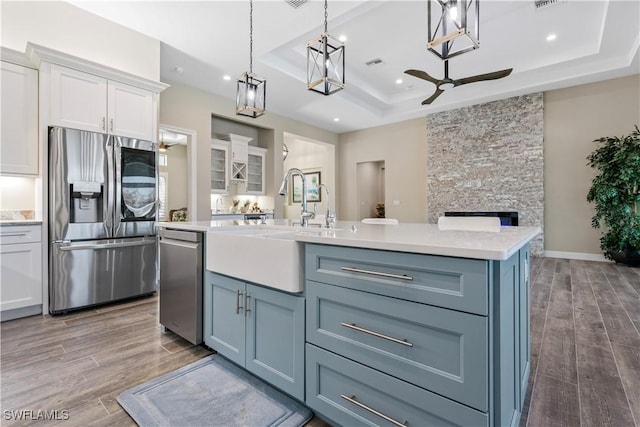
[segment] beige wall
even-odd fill
[[[334,145],[339,141],[337,134],[268,112],[257,119],[244,118],[234,114],[235,106],[234,101],[182,86],[172,86],[161,93],[160,100],[160,122],[166,125],[197,131],[197,161],[196,165],[197,177],[196,183],[197,199],[197,213],[193,220],[208,220],[210,216],[210,163],[211,115],[213,114],[242,122],[258,127],[273,129],[273,152],[282,153],[283,134],[287,132]],[[273,171],[273,177],[267,184],[267,191],[272,192],[279,187],[283,174],[283,164],[281,155],[277,156],[271,153],[266,157]],[[276,196],[274,207],[276,217],[281,218],[283,214],[283,200],[281,196]]]
[[[289,150],[289,154],[284,162],[284,169],[295,168],[301,169],[304,172],[313,172],[320,171],[321,183],[327,185],[331,200],[331,209],[335,211],[335,146],[328,144],[315,143],[287,134],[285,137],[285,142]],[[284,208],[284,217],[291,219],[299,219],[300,213],[300,203],[292,203],[291,198],[292,190],[290,190],[287,197],[283,198]],[[326,213],[327,205],[326,193],[322,189],[321,202],[317,204],[317,211],[318,215]],[[312,209],[312,203],[307,209]]]
[[[401,222],[426,222],[426,203],[427,181],[426,160],[427,146],[425,117],[392,124],[340,134],[339,156],[339,202],[338,219],[347,220],[357,220],[357,163],[381,161],[385,161],[385,209],[387,217],[397,219]],[[400,201],[400,205],[393,205],[394,200]]]
[[[591,228],[592,205],[586,202],[586,195],[596,172],[586,165],[586,156],[598,147],[593,140],[603,136],[628,135],[636,124],[640,124],[640,74],[607,81],[546,92],[544,99],[544,144],[545,224],[545,251],[552,251],[600,254],[599,242],[600,232]]]
[[[57,1],[36,2],[32,1],[2,1],[1,7],[0,42],[2,46],[24,53],[27,42],[31,42],[155,81],[160,80],[160,42],[157,40],[92,14],[65,2]]]
[[[586,203],[586,196],[595,172],[586,165],[586,156],[598,146],[591,141],[602,136],[630,134],[635,124],[640,124],[640,74],[607,81],[544,92],[544,197],[545,251],[578,253],[600,255],[599,241],[600,232],[591,228],[592,205]],[[427,148],[425,119],[417,119],[399,123],[347,133],[340,135],[339,169],[341,178],[340,219],[356,219],[356,163],[365,161],[386,160],[386,204],[387,216],[397,218],[401,221],[425,222],[426,218],[426,164]],[[395,199],[402,201],[400,207],[390,204]]]

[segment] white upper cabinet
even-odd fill
[[[145,140],[156,140],[153,137],[154,133],[156,112],[154,108],[154,95],[149,91],[118,82],[108,81],[108,101],[109,133],[117,135],[127,136]]]
[[[246,187],[246,193],[249,194],[261,195],[265,194],[265,158],[267,150],[259,147],[249,146],[248,151],[248,169]]]
[[[107,79],[59,66],[51,65],[51,83],[50,112],[52,125],[105,133],[107,129]]]
[[[0,173],[38,175],[38,74],[36,70],[4,61],[1,61],[1,81],[0,85],[1,105],[0,168]]]
[[[51,124],[55,125],[140,139],[155,141],[156,137],[157,110],[153,92],[87,73],[51,64],[51,87],[50,106]]]
[[[233,134],[229,134],[231,142],[231,151],[230,168],[231,176],[230,178],[232,182],[241,183],[246,183],[247,178],[248,158],[248,152],[249,142],[253,138]]]

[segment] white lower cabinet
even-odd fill
[[[41,225],[8,225],[0,227],[0,319],[3,321],[34,314],[40,313],[42,309],[42,256]]]

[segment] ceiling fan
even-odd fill
[[[458,79],[451,79],[449,76],[449,71],[448,60],[444,60],[444,71],[445,75],[443,79],[437,79],[433,77],[426,72],[421,70],[410,69],[405,71],[405,73],[430,82],[436,85],[436,89],[433,95],[421,102],[421,104],[424,105],[430,104],[446,90],[452,88],[466,84],[489,80],[499,79],[507,76],[512,72],[512,68],[484,74]]]

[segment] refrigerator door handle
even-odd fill
[[[115,169],[114,152],[114,140],[112,136],[108,136],[105,148],[106,150],[107,169],[106,192],[106,203],[104,203],[104,223],[108,237],[115,237],[115,231],[113,230],[115,217],[115,205],[114,200],[115,196],[114,191]]]
[[[89,250],[112,249],[117,248],[139,246],[152,245],[156,245],[156,240],[142,240],[144,241],[126,242],[111,243],[89,244],[73,244],[66,246],[61,246],[58,248],[62,251],[83,250]]]

